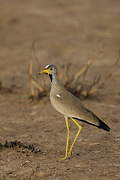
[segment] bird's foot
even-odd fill
[[[70,158],[72,156],[72,152],[70,151],[69,150],[67,157]]]
[[[72,157],[72,152],[69,152],[68,154],[61,158],[59,159],[62,160],[70,159],[71,155]]]
[[[60,158],[60,160],[65,160],[69,158],[68,155],[63,156],[65,157]]]

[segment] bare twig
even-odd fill
[[[45,89],[41,87],[38,83],[38,82],[32,79],[32,85],[37,88],[40,92],[43,92],[44,90]]]
[[[65,83],[69,82],[70,80],[69,70],[71,65],[70,62],[69,64],[65,64],[64,69],[64,77]]]
[[[84,79],[90,66],[91,66],[94,60],[94,59],[91,60],[89,60],[85,66],[78,72],[76,74],[74,77],[74,79],[72,83],[73,87],[75,87],[78,82],[80,77],[81,77],[82,74],[83,78]]]
[[[32,79],[32,60],[29,64],[28,69],[28,73],[29,81],[30,95],[30,96],[34,97],[35,95],[34,86],[33,88]]]

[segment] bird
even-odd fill
[[[48,64],[44,66],[43,70],[38,73],[41,74],[48,74],[50,78],[51,82],[50,96],[50,100],[53,107],[60,113],[64,116],[67,130],[67,136],[65,154],[63,158],[60,158],[64,160],[67,159],[71,157],[74,145],[79,136],[82,129],[84,123],[86,123],[92,126],[94,126],[100,129],[102,129],[106,131],[110,131],[112,129],[102,120],[94,113],[83,105],[78,97],[75,96],[65,88],[63,84],[58,80],[57,75],[57,69],[55,65],[51,64]],[[70,144],[69,146],[70,136],[70,130],[69,125],[70,119],[78,128],[78,130],[74,139],[70,147]]]

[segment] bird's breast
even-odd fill
[[[73,107],[72,107],[70,102],[64,99],[64,95],[63,97],[62,94],[57,92],[57,93],[52,96],[51,94],[50,96],[50,100],[53,107],[60,113],[69,117],[72,116],[76,116],[77,114]]]
[[[51,96],[50,95],[50,100],[52,105],[56,110],[62,114],[64,114],[65,116],[66,112],[65,109],[63,107],[64,105],[62,100],[61,97],[60,93],[55,94],[57,95]]]

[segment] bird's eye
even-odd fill
[[[50,68],[51,71],[54,69]]]

